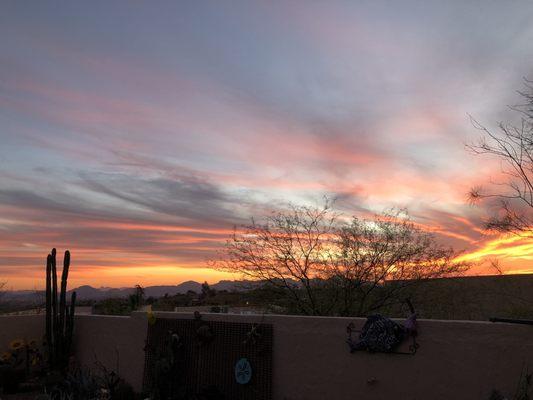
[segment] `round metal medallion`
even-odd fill
[[[250,382],[252,375],[252,368],[250,362],[245,358],[240,358],[235,365],[235,378],[238,384],[246,384]]]

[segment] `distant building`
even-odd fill
[[[260,308],[248,306],[237,307],[225,306],[221,306],[206,305],[202,306],[175,307],[173,312],[188,313],[193,313],[196,311],[203,313],[215,313],[234,314],[247,315],[258,314],[262,314],[267,313],[266,310]]]
[[[93,313],[93,307],[91,306],[77,306],[75,309],[75,315],[92,315]]]

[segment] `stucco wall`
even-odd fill
[[[320,399],[385,399],[389,398],[411,400],[444,399],[488,399],[492,389],[498,389],[510,396],[514,393],[522,368],[529,363],[533,366],[533,326],[479,322],[420,320],[419,351],[415,356],[358,353],[350,354],[345,343],[347,323],[354,320],[358,329],[365,323],[363,319],[267,316],[263,321],[274,325],[274,396],[275,400]],[[95,357],[105,365],[111,368],[118,364],[120,374],[138,389],[141,385],[144,362],[143,348],[146,335],[147,322],[144,314],[138,313],[129,317],[78,316],[76,320],[76,355],[79,361],[89,366],[94,365]],[[15,337],[33,337],[30,333],[42,328],[42,317],[26,317],[0,317],[0,346]],[[232,321],[261,322],[262,316],[205,314],[203,319]],[[191,318],[191,314],[167,313],[156,313],[158,318]]]
[[[0,316],[0,354],[7,350],[10,342],[16,339],[33,340],[41,341],[44,335],[45,323],[44,315],[31,315],[9,316]]]
[[[142,390],[142,382],[144,367],[144,349],[147,332],[147,321],[144,313],[136,313],[132,317],[80,315],[76,317],[74,348],[76,359],[81,364],[93,368],[97,368],[97,363],[103,365],[107,368],[115,371],[138,391]]]

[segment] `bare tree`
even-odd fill
[[[145,292],[144,288],[140,285],[136,284],[134,288],[132,293],[128,296],[129,303],[132,310],[137,310],[142,306],[144,305],[145,296]]]
[[[1,300],[5,293],[4,289],[3,289],[5,286],[7,282],[3,281],[4,282],[0,281],[0,300]]]
[[[403,301],[407,290],[429,279],[456,275],[469,267],[467,263],[454,261],[458,255],[453,249],[439,245],[432,234],[424,231],[413,223],[405,211],[399,210],[376,215],[370,220],[353,218],[350,224],[341,227],[338,232],[338,252],[330,275],[337,283],[340,294],[340,315],[362,315]]]
[[[4,298],[6,293],[5,291],[5,287],[7,283],[6,281],[0,281],[0,313],[4,312],[5,310],[5,306],[6,306],[3,301],[3,297]]]
[[[496,275],[503,275],[503,271],[500,260],[498,259],[493,258],[488,260],[489,262],[489,266],[495,271]]]
[[[282,289],[299,313],[310,315],[326,313],[330,310],[318,301],[316,290],[330,257],[329,247],[335,228],[336,216],[326,204],[323,209],[291,206],[287,212],[278,212],[267,217],[265,223],[257,223],[253,220],[251,225],[243,227],[241,231],[236,231],[226,245],[221,259],[214,263],[215,267],[242,274],[245,278],[264,281],[276,288]]]
[[[205,300],[216,295],[216,289],[211,288],[207,281],[203,281],[205,282],[201,285],[201,292],[199,295],[199,300]]]
[[[278,289],[292,307],[299,313],[307,315],[360,315],[398,301],[402,289],[426,279],[448,275],[461,271],[467,265],[454,262],[456,254],[452,249],[443,248],[437,244],[434,237],[418,228],[407,217],[389,213],[370,220],[354,219],[349,224],[341,215],[334,213],[327,204],[323,209],[293,206],[287,211],[274,213],[262,224],[253,222],[234,234],[226,244],[221,258],[213,264],[216,268],[239,273],[250,279],[263,281]]]
[[[478,142],[467,146],[474,154],[494,156],[500,160],[502,172],[506,177],[506,182],[491,182],[488,188],[478,187],[471,189],[469,196],[474,203],[485,199],[497,199],[499,206],[499,213],[486,222],[486,229],[502,232],[510,232],[530,235],[533,224],[532,216],[533,206],[533,87],[530,81],[526,81],[526,90],[519,93],[525,101],[522,105],[509,107],[519,115],[520,123],[513,124],[500,122],[496,131],[491,131],[471,117],[473,125],[483,133]]]
[[[34,310],[39,315],[46,306],[46,293],[45,291],[34,288],[33,292],[34,292],[32,301]]]

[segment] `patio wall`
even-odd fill
[[[497,388],[511,397],[514,393],[521,371],[530,362],[533,369],[533,326],[480,322],[421,320],[419,324],[419,352],[414,356],[358,353],[350,354],[345,343],[347,323],[354,320],[340,318],[266,316],[263,321],[274,325],[274,352],[273,383],[275,400],[320,399],[384,399],[389,398],[411,400],[444,399],[488,399],[492,389]],[[120,374],[137,389],[141,388],[144,363],[143,349],[146,336],[147,322],[144,313],[136,313],[130,317],[78,316],[76,320],[76,356],[81,363],[94,367],[95,359],[110,368],[118,368]],[[43,330],[42,317],[18,316],[14,317],[0,317],[0,349],[14,337],[35,337],[35,333]],[[205,314],[203,319],[260,323],[262,316]],[[158,318],[191,318],[191,314],[169,313],[156,313]],[[359,329],[365,321],[357,318],[356,324]]]

